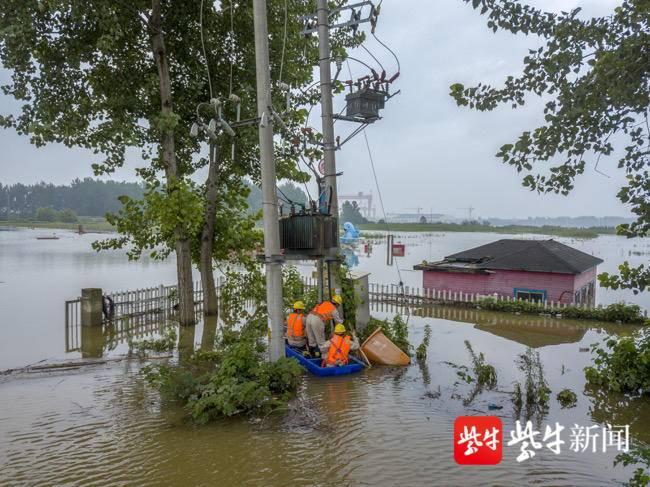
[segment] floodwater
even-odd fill
[[[412,343],[418,344],[426,322],[433,328],[426,367],[415,365],[402,369],[376,367],[353,377],[322,379],[305,376],[296,406],[287,414],[272,415],[266,418],[225,420],[204,426],[191,425],[180,407],[163,401],[139,376],[140,361],[127,360],[59,372],[36,372],[5,377],[0,385],[3,407],[0,416],[0,476],[6,485],[253,485],[276,486],[297,485],[414,486],[445,485],[614,485],[631,477],[631,469],[612,466],[615,452],[571,452],[569,436],[559,456],[544,448],[528,462],[517,463],[518,446],[505,447],[502,464],[492,467],[460,467],[453,462],[452,435],[454,419],[460,415],[495,414],[502,418],[506,437],[513,428],[512,382],[524,380],[514,361],[529,345],[538,348],[553,396],[566,386],[576,391],[579,399],[575,409],[561,409],[553,398],[547,416],[533,418],[539,430],[558,421],[568,429],[577,425],[628,424],[635,440],[650,441],[650,405],[647,401],[622,405],[615,397],[595,398],[585,391],[582,368],[590,363],[589,354],[579,350],[611,333],[630,333],[634,328],[447,308],[423,310],[408,320]],[[454,369],[444,362],[471,365],[463,340],[467,340],[498,369],[498,392],[483,392],[468,405],[462,401],[471,394],[471,386],[459,383]],[[180,340],[200,345],[206,330],[183,328]],[[387,307],[373,312],[380,317],[392,316],[393,312]],[[504,409],[488,411],[490,402]]]
[[[612,334],[634,333],[635,327],[440,307],[415,310],[408,320],[412,344],[421,342],[424,325],[431,324],[432,334],[426,365],[397,369],[376,367],[353,377],[318,379],[305,375],[300,393],[289,413],[260,418],[224,420],[203,427],[191,424],[181,407],[164,401],[144,382],[139,372],[144,362],[119,358],[126,350],[123,337],[108,328],[99,333],[65,329],[63,301],[78,296],[81,287],[100,287],[111,291],[171,283],[174,279],[174,262],[129,263],[122,252],[94,253],[88,246],[98,236],[59,232],[61,240],[35,240],[36,235],[52,233],[46,230],[0,232],[0,361],[0,370],[45,361],[105,357],[95,365],[0,376],[0,483],[6,485],[244,485],[285,486],[289,484],[377,486],[408,485],[617,485],[630,478],[633,468],[612,467],[616,451],[571,452],[569,430],[575,426],[630,425],[631,440],[650,443],[650,400],[627,401],[612,394],[602,395],[586,387],[583,368],[591,363],[591,354],[582,350]],[[518,446],[504,447],[503,462],[493,467],[457,466],[453,459],[452,424],[458,415],[495,414],[503,420],[505,441],[514,427],[513,383],[524,379],[515,361],[529,346],[538,350],[552,394],[548,414],[533,419],[538,430],[557,422],[565,426],[564,444],[559,456],[544,447],[533,459],[518,464]],[[422,259],[432,260],[503,236],[468,234],[434,234],[417,237],[404,234],[408,255],[398,262],[406,285],[420,286],[418,273],[405,270]],[[461,382],[448,362],[470,366],[465,339],[498,370],[498,390],[483,392],[469,402],[472,386]],[[628,241],[612,236],[571,244],[606,259],[605,271],[622,258],[647,262],[648,241]],[[385,267],[385,251],[376,243],[370,257],[360,254],[358,269],[373,271],[372,282],[394,282],[397,267]],[[197,347],[212,340],[214,324],[181,329],[180,343]],[[576,408],[561,409],[554,396],[567,386],[579,396]],[[391,318],[397,310],[380,304],[372,315]],[[600,302],[617,301],[621,296],[599,293]],[[649,307],[646,298],[624,295],[626,299]],[[488,410],[490,403],[503,409]]]

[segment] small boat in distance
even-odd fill
[[[58,240],[61,238],[54,234],[50,236],[37,236],[36,239],[39,240]]]
[[[365,364],[364,364],[353,356],[349,356],[349,362],[347,365],[334,367],[321,367],[322,358],[308,358],[303,356],[302,353],[285,344],[285,351],[286,357],[295,359],[299,362],[301,366],[314,375],[322,377],[344,375],[361,371],[365,368]]]

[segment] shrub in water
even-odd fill
[[[596,356],[593,366],[585,368],[586,379],[590,384],[600,386],[614,392],[629,393],[635,395],[650,395],[650,330],[645,329],[633,336],[618,338],[609,338],[604,342],[604,346],[593,345],[592,351]]]
[[[568,389],[564,389],[558,393],[556,397],[562,408],[571,408],[576,406],[577,400],[577,395],[572,390]]]

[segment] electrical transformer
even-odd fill
[[[286,257],[301,258],[307,259],[325,257],[331,254],[331,250],[335,249],[338,245],[338,218],[329,215],[313,214],[305,214],[303,215],[292,215],[281,217],[279,221],[280,227],[280,243]]]
[[[349,117],[364,120],[371,120],[379,118],[379,110],[383,109],[385,104],[385,93],[369,88],[364,88],[346,95],[347,108],[346,115]]]

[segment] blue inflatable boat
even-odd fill
[[[350,356],[348,365],[333,367],[321,367],[322,358],[307,358],[302,355],[303,354],[287,345],[285,345],[285,357],[294,358],[308,371],[314,375],[320,377],[344,375],[358,372],[364,369],[365,365],[360,361],[354,357]]]

